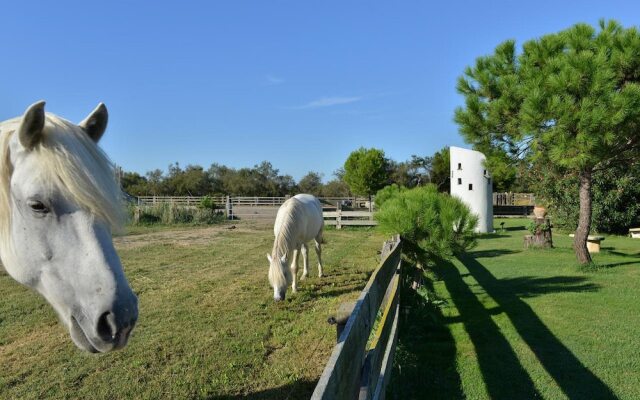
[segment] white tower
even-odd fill
[[[450,161],[451,177],[450,188],[451,195],[459,198],[479,217],[478,224],[476,231],[480,233],[489,233],[494,231],[493,226],[493,199],[492,182],[490,174],[485,165],[486,158],[484,154],[476,151],[455,147],[450,147]]]

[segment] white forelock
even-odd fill
[[[78,126],[53,114],[47,113],[42,139],[31,151],[38,153],[37,161],[42,167],[43,178],[57,186],[68,200],[87,210],[107,223],[114,230],[120,229],[123,221],[123,211],[121,203],[121,192],[115,177],[113,165],[106,155],[88,135]],[[11,248],[9,231],[11,226],[10,185],[13,169],[10,152],[10,141],[22,119],[15,118],[0,123],[0,245],[4,253]]]

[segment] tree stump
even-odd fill
[[[524,249],[533,248],[553,248],[552,237],[551,224],[549,219],[541,218],[535,218],[533,223],[535,224],[535,228],[533,234],[529,235],[525,235],[524,240]]]

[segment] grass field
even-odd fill
[[[523,251],[523,237],[528,220],[505,220],[507,230],[481,238],[478,247],[463,257],[438,264],[432,277],[429,301],[408,291],[403,293],[402,301],[408,312],[401,321],[399,345],[389,398],[396,399],[565,399],[640,399],[640,240],[611,236],[603,242],[603,251],[593,258],[600,267],[588,269],[578,267],[567,235],[554,232],[555,249]]]
[[[260,399],[308,399],[335,343],[335,328],[325,322],[342,301],[355,300],[379,261],[378,252],[385,238],[369,230],[326,231],[324,252],[326,278],[317,278],[315,253],[310,251],[311,277],[301,283],[299,293],[278,304],[274,303],[267,277],[268,264],[265,255],[271,248],[273,240],[271,227],[241,223],[231,230],[228,225],[203,228],[152,228],[136,227],[130,234],[117,237],[115,241],[129,280],[140,301],[140,318],[127,348],[122,351],[97,356],[83,353],[75,348],[50,307],[42,298],[16,283],[4,273],[0,273],[0,398],[23,399],[63,398],[118,399],[148,398],[233,399],[246,397]]]

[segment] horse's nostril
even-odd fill
[[[111,312],[104,312],[98,320],[97,329],[97,333],[100,338],[105,342],[109,342],[113,341],[117,333],[117,327],[115,319],[115,315]]]

